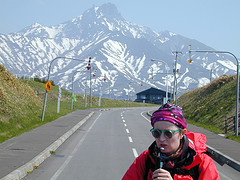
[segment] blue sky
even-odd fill
[[[217,50],[231,51],[240,59],[240,14],[239,10],[240,4],[240,0],[0,0],[0,33],[5,34],[18,31],[36,22],[46,26],[56,25],[72,19],[80,15],[86,10],[96,5],[98,6],[108,2],[115,4],[122,16],[127,20],[138,25],[147,26],[156,31],[159,32],[167,30],[201,42]]]

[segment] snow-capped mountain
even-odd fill
[[[84,88],[89,88],[90,84],[90,72],[87,68],[89,56],[91,58],[92,86],[93,94],[97,96],[101,89],[106,96],[113,98],[124,98],[128,95],[132,96],[152,86],[165,90],[166,72],[165,62],[169,65],[168,85],[173,87],[173,72],[175,57],[174,51],[178,51],[177,62],[177,69],[178,93],[180,94],[191,89],[197,88],[210,82],[210,71],[212,71],[212,79],[224,74],[236,74],[236,66],[232,57],[227,55],[219,54],[192,53],[193,61],[190,65],[187,60],[188,58],[188,45],[192,44],[192,49],[213,50],[213,49],[199,42],[168,31],[160,32],[156,32],[147,27],[140,26],[127,21],[121,16],[114,4],[108,3],[99,7],[95,6],[74,19],[55,26],[47,27],[40,24],[36,23],[16,33],[5,34],[0,34],[0,62],[13,74],[20,75],[37,76],[41,78],[47,78],[50,62],[57,57],[65,57],[79,59],[84,61],[79,61],[60,58],[53,62],[50,71],[50,79],[63,88],[70,90],[74,84],[74,92],[80,94],[84,92]],[[151,61],[151,59],[158,59],[166,62],[156,61]]]

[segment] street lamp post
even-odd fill
[[[106,73],[103,77],[104,77],[104,82],[108,82],[108,97],[110,100],[110,88],[111,84],[110,79],[106,77]]]
[[[101,106],[101,102],[102,92],[102,83],[100,86],[99,99],[98,106],[100,107]]]
[[[178,73],[177,66],[177,62],[178,54],[182,54],[182,52],[180,51],[173,51],[173,54],[177,55],[175,57],[174,70],[173,68],[174,78],[174,86],[173,91],[174,101],[177,106],[177,79],[176,74]]]
[[[191,62],[191,53],[194,52],[210,53],[215,53],[215,54],[219,53],[223,53],[232,55],[235,59],[237,63],[237,80],[236,95],[236,111],[235,126],[235,136],[238,136],[238,120],[239,104],[239,62],[237,58],[233,53],[226,51],[216,51],[212,50],[214,51],[208,50],[191,50],[191,45],[189,45],[189,59],[190,61],[188,62]]]
[[[103,88],[102,84],[102,82],[99,87],[99,97],[98,106],[100,107],[101,106],[102,92],[102,86]],[[99,76],[101,77],[99,78],[104,77],[104,80],[103,78],[104,82],[107,80],[106,75],[103,76]],[[95,83],[96,85],[96,80]]]
[[[151,59],[151,61],[159,61],[164,63],[166,67],[167,74],[166,81],[166,104],[168,101],[168,73],[169,67],[165,61],[157,59]]]
[[[49,80],[51,67],[53,62],[58,59],[74,60],[77,61],[84,61],[86,60],[74,59],[76,58],[61,57],[57,57],[53,59],[50,63],[49,70],[48,69],[47,83]],[[48,91],[46,91],[45,96],[43,108],[42,116],[42,120],[43,122],[44,118],[46,106],[47,99]]]

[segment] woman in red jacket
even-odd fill
[[[220,179],[215,165],[212,159],[207,154],[203,153],[206,152],[206,138],[203,134],[187,131],[187,124],[185,119],[183,116],[181,107],[169,104],[165,104],[152,114],[151,119],[151,123],[154,128],[150,130],[155,140],[149,148],[140,155],[128,169],[122,180],[151,180],[153,179],[176,180],[180,179],[185,180],[193,180],[197,179],[202,180],[218,180]]]

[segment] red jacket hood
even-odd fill
[[[186,135],[189,140],[189,147],[195,150],[197,153],[206,152],[207,149],[206,142],[207,141],[206,136],[200,133],[196,133],[189,131],[188,132],[187,130]]]
[[[200,133],[190,132],[192,131],[188,131],[187,130],[186,135],[189,141],[189,147],[196,151],[197,154],[194,157],[193,163],[190,165],[184,168],[189,169],[190,169],[200,163],[202,162],[201,157],[200,157],[202,152],[206,152],[207,151],[206,140],[206,136]]]

